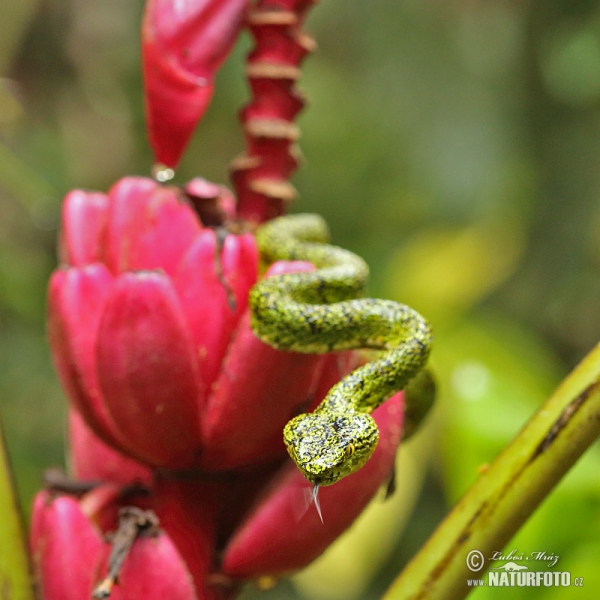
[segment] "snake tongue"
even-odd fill
[[[312,495],[312,501],[314,504],[320,519],[321,523],[324,524],[324,522],[318,494],[319,490],[319,486],[320,485],[316,484],[313,486]]]

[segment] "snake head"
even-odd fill
[[[324,486],[333,484],[362,467],[373,452],[378,442],[379,433],[373,417],[363,413],[335,413],[323,411],[300,415],[288,422],[284,429],[284,442],[291,457],[305,476],[312,484]]]

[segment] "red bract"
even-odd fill
[[[214,77],[218,69],[227,56],[240,30],[248,0],[149,0],[146,5],[142,30],[142,51],[147,118],[150,141],[157,161],[169,167],[176,166],[195,127],[208,107],[214,89]]]
[[[283,353],[273,349],[257,339],[250,328],[249,317],[247,313],[242,320],[239,332],[232,343],[213,393],[203,424],[203,432],[206,448],[201,463],[203,467],[210,470],[220,466],[230,468],[255,464],[281,455],[282,430],[287,421],[300,411],[300,407],[308,407],[313,399],[325,360],[325,356],[293,354],[293,360],[283,360]],[[269,276],[286,272],[315,269],[308,262],[281,263],[273,264],[265,276]],[[255,418],[260,413],[264,418]],[[260,369],[255,369],[257,364],[261,365]]]

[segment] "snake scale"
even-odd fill
[[[404,388],[410,380],[422,370],[427,360],[432,340],[432,333],[426,320],[412,308],[389,300],[362,298],[369,269],[361,258],[347,250],[328,244],[329,233],[325,221],[317,215],[303,214],[280,217],[258,227],[256,238],[261,257],[268,264],[278,260],[300,260],[314,263],[316,271],[273,276],[259,281],[250,292],[251,323],[254,333],[263,341],[276,349],[306,353],[321,353],[349,349],[374,349],[383,351],[377,358],[352,372],[335,385],[312,413],[299,415],[288,422],[284,430],[284,442],[291,457],[308,480],[315,486],[330,485],[361,468],[374,451],[380,435],[370,413],[394,393]]]

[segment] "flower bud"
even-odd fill
[[[240,30],[248,0],[148,0],[145,10],[142,31],[142,54],[144,82],[149,138],[157,161],[169,167],[176,167],[195,127],[208,107],[214,88],[214,78],[218,69],[227,56]]]
[[[41,492],[36,497],[34,502],[31,527],[31,549],[34,567],[40,587],[41,597],[45,600],[79,600],[90,598],[98,573],[99,563],[106,549],[100,533],[88,520],[80,509],[76,500],[66,496],[54,498],[47,492]]]

